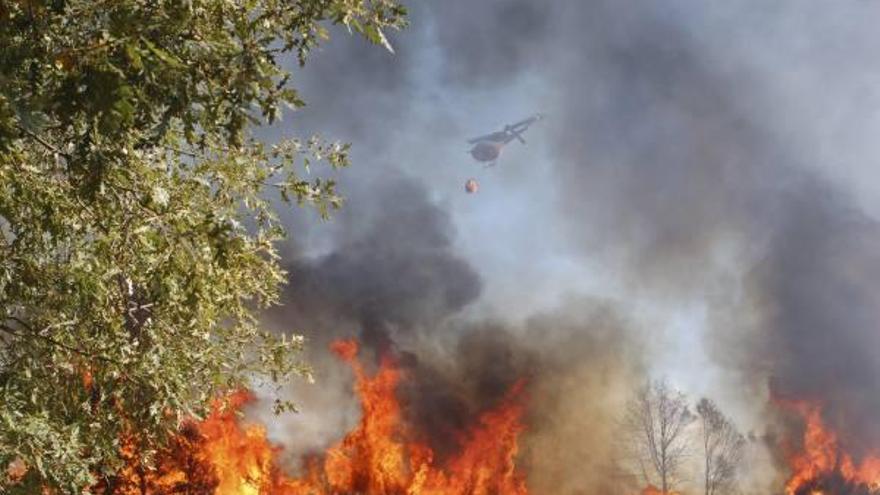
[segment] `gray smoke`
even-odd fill
[[[613,479],[613,460],[616,450],[616,419],[629,391],[644,378],[643,348],[634,338],[632,323],[620,314],[617,303],[580,297],[571,299],[517,324],[491,320],[446,327],[446,336],[419,343],[411,363],[411,379],[402,390],[411,424],[429,435],[440,459],[456,450],[456,433],[466,429],[482,411],[496,403],[516,381],[524,380],[527,399],[526,426],[519,463],[528,475],[530,489],[535,493],[613,493],[621,480]]]
[[[435,41],[446,61],[443,80],[456,85],[490,87],[498,87],[499,83],[518,77],[525,71],[534,66],[534,57],[543,49],[553,46],[552,21],[555,13],[554,8],[527,0],[506,1],[439,3],[429,2],[416,10],[416,22],[423,19],[433,27],[436,34]]]
[[[479,297],[482,281],[452,247],[454,235],[447,213],[426,199],[426,188],[402,176],[377,184],[360,208],[352,208],[339,215],[332,251],[315,257],[302,256],[289,266],[290,285],[284,297],[286,304],[270,317],[280,327],[305,329],[310,343],[309,361],[316,367],[317,386],[295,384],[290,393],[305,410],[299,415],[270,420],[272,437],[286,446],[287,459],[294,470],[306,455],[320,453],[352,427],[358,418],[358,405],[351,392],[351,373],[325,351],[333,339],[355,337],[366,346],[362,359],[370,367],[379,356],[393,355],[407,374],[398,392],[410,428],[434,448],[438,464],[459,450],[458,436],[474,425],[479,415],[497,404],[520,379],[526,382],[529,432],[521,459],[530,474],[530,482],[536,489],[573,494],[586,487],[606,488],[615,416],[629,386],[644,374],[631,327],[612,302],[580,298],[516,324],[497,319],[464,317],[462,311]],[[576,442],[571,448],[560,452],[557,443],[563,439]]]
[[[767,253],[754,267],[747,280],[753,291],[750,302],[752,310],[761,315],[766,334],[754,343],[764,372],[768,372],[772,391],[783,398],[810,399],[822,405],[825,419],[840,433],[842,442],[854,455],[859,456],[875,451],[880,444],[880,429],[874,420],[880,408],[880,386],[876,379],[880,371],[880,361],[873,350],[877,342],[877,312],[880,294],[880,224],[853,207],[849,200],[827,185],[807,182],[789,191],[780,191],[780,210],[774,224]]]
[[[619,3],[592,2],[570,17],[576,25],[569,28],[581,50],[564,58],[557,131],[558,171],[563,179],[567,210],[581,213],[571,217],[570,233],[587,247],[586,254],[607,256],[631,285],[685,298],[711,290],[715,328],[709,333],[719,361],[748,382],[747,391],[754,393],[769,381],[777,395],[820,402],[827,421],[841,434],[843,446],[857,456],[880,447],[880,430],[873,419],[880,410],[876,321],[880,226],[859,209],[853,197],[815,172],[822,164],[801,163],[805,159],[768,125],[767,109],[759,106],[762,87],[749,81],[749,73],[731,73],[679,22],[649,8],[622,8]],[[740,402],[764,402],[768,397],[743,395]],[[736,259],[724,259],[733,244]],[[732,261],[736,278],[727,278]],[[717,286],[740,279],[740,285]],[[739,305],[742,292],[747,302]]]
[[[356,335],[379,352],[384,352],[404,333],[416,332],[430,327],[459,311],[478,297],[481,290],[481,281],[471,267],[454,252],[452,227],[448,215],[426,199],[427,191],[422,185],[403,176],[377,185],[370,193],[371,199],[356,203],[360,207],[347,210],[337,218],[339,232],[332,251],[315,259],[295,260],[288,268],[290,280],[284,312],[294,318],[312,318],[320,313],[336,320],[335,324],[346,321],[358,329]],[[340,338],[345,333],[314,330],[313,339]]]
[[[776,394],[820,402],[828,422],[841,433],[844,447],[858,455],[880,447],[880,430],[873,419],[880,410],[880,360],[876,356],[876,310],[880,288],[879,224],[860,210],[853,196],[815,172],[824,164],[803,163],[805,158],[768,124],[770,109],[760,106],[762,86],[751,82],[749,72],[732,72],[679,20],[651,7],[625,7],[616,2],[591,2],[569,13],[571,45],[581,49],[565,55],[560,76],[557,137],[557,168],[563,180],[567,210],[581,213],[570,217],[570,232],[593,254],[607,256],[632,285],[687,297],[712,289],[713,314],[720,315],[712,338],[721,340],[719,360],[751,382],[750,392],[761,388],[754,384],[771,382]],[[743,285],[718,288],[731,263]],[[735,245],[736,259],[724,259],[729,245]],[[732,348],[741,350],[738,360],[730,360]],[[743,396],[742,401],[767,400],[763,397]],[[748,303],[736,304],[743,291]]]
[[[407,356],[408,347],[423,334],[439,331],[449,319],[475,300],[481,292],[481,279],[452,247],[454,232],[448,215],[429,200],[425,187],[407,176],[400,175],[375,183],[368,191],[351,191],[347,200],[356,207],[345,208],[334,220],[328,252],[312,256],[301,252],[287,266],[290,282],[283,296],[285,304],[268,316],[275,327],[285,330],[295,329],[306,334],[309,346],[308,361],[314,366],[318,385],[292,384],[290,394],[303,408],[302,414],[279,419],[264,416],[267,423],[273,423],[274,437],[285,445],[291,465],[297,465],[304,455],[320,452],[343,436],[357,421],[358,405],[352,391],[352,376],[348,368],[329,354],[328,347],[336,339],[357,338],[365,347],[362,360],[371,366],[382,355]]]
[[[863,206],[871,185],[852,186],[830,169],[840,163],[858,172],[873,157],[871,115],[862,106],[877,101],[876,4],[748,1],[714,3],[686,0],[639,2],[591,1],[463,0],[412,4],[411,29],[394,37],[397,57],[343,35],[318,54],[299,80],[309,107],[293,117],[294,127],[354,141],[356,167],[340,176],[348,206],[328,225],[298,224],[287,306],[275,320],[307,331],[320,378],[337,393],[297,387],[294,394],[308,411],[288,425],[304,450],[325,446],[357,418],[345,370],[323,357],[327,340],[358,334],[377,352],[392,350],[408,357],[415,379],[406,391],[414,423],[441,436],[490,404],[518,376],[529,378],[535,391],[528,444],[543,455],[527,457],[534,487],[555,493],[581,493],[590,488],[605,492],[600,457],[608,452],[613,411],[634,380],[669,350],[662,329],[644,328],[644,305],[660,306],[670,313],[693,304],[706,308],[702,345],[679,353],[709,356],[719,382],[703,386],[759,428],[772,391],[781,396],[820,400],[827,420],[840,432],[844,445],[858,455],[880,447],[880,429],[872,419],[880,409],[875,309],[880,295],[880,228]],[[503,124],[524,109],[545,111],[550,117],[527,135],[529,146],[512,148],[490,173],[467,168],[462,141],[485,125]],[[551,284],[577,302],[551,304],[523,321],[506,317],[505,301],[536,299]],[[482,193],[465,201],[459,185],[468,174],[481,174]],[[597,282],[587,290],[569,266],[590,266]],[[708,371],[681,361],[678,373],[696,376]],[[590,458],[590,468],[577,472],[577,457]],[[561,442],[571,449],[548,455]]]

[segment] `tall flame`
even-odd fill
[[[361,401],[362,416],[357,427],[320,457],[309,459],[302,477],[288,477],[279,469],[276,459],[278,449],[267,440],[265,428],[259,425],[241,426],[236,413],[252,397],[247,391],[231,395],[224,403],[217,403],[207,420],[189,425],[158,460],[154,469],[145,474],[134,450],[129,444],[123,453],[128,465],[113,485],[113,493],[142,493],[161,494],[180,493],[226,495],[324,495],[353,494],[386,495],[524,495],[528,493],[523,475],[516,469],[515,458],[518,452],[518,436],[524,429],[521,419],[524,411],[522,383],[516,384],[497,407],[482,414],[472,428],[460,435],[460,450],[448,460],[438,462],[431,447],[417,438],[405,421],[395,392],[404,375],[391,358],[383,358],[375,374],[369,375],[357,359],[358,344],[351,340],[334,342],[332,350],[352,367],[356,377],[355,390]]]
[[[880,456],[867,456],[858,463],[854,461],[851,455],[841,449],[836,433],[826,426],[821,415],[821,409],[818,405],[804,401],[784,401],[783,405],[801,416],[804,421],[804,430],[802,446],[799,450],[789,449],[787,460],[792,473],[786,484],[785,491],[786,495],[813,493],[833,495],[840,493],[864,493],[880,491]],[[834,488],[824,486],[833,484]]]

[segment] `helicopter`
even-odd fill
[[[494,166],[504,146],[515,139],[524,144],[526,143],[522,135],[532,124],[544,118],[543,114],[538,113],[516,123],[507,125],[500,131],[470,139],[468,143],[474,146],[468,151],[474,159],[480,162],[486,162],[488,166]]]

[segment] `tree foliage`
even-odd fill
[[[303,178],[310,164],[321,160],[335,167],[347,164],[346,145],[291,138],[270,146],[253,137],[253,127],[278,120],[285,105],[296,108],[304,103],[289,82],[286,58],[305,63],[310,50],[327,36],[329,25],[340,24],[388,47],[383,29],[401,27],[405,11],[393,0],[19,0],[0,4],[0,397],[0,491],[41,484],[76,493],[116,467],[120,437],[133,436],[146,454],[160,444],[185,416],[200,415],[217,392],[247,384],[255,375],[275,384],[308,371],[297,359],[301,338],[264,332],[257,323],[256,311],[276,302],[283,277],[274,244],[284,235],[266,190],[276,190],[286,202],[315,205],[323,214],[340,203],[331,182]]]

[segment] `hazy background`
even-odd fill
[[[767,413],[770,394],[816,400],[826,405],[826,417],[858,455],[880,446],[877,317],[880,300],[880,176],[877,172],[880,90],[880,3],[865,1],[621,1],[448,0],[409,2],[411,28],[390,36],[396,55],[339,31],[292,80],[308,103],[269,135],[316,133],[353,143],[353,166],[337,177],[348,203],[328,224],[298,210],[287,215],[293,241],[283,249],[291,274],[287,308],[273,314],[274,325],[302,330],[309,336],[319,386],[296,385],[290,390],[304,412],[281,420],[269,419],[273,435],[287,445],[291,458],[333,442],[358,418],[347,371],[327,357],[326,342],[338,336],[358,335],[376,352],[391,347],[414,356],[413,416],[439,432],[490,403],[516,375],[529,375],[536,391],[527,459],[533,489],[563,493],[601,489],[613,419],[631,387],[648,376],[664,376],[694,397],[710,396],[758,439],[774,434],[774,416]],[[528,144],[510,143],[495,168],[484,168],[468,155],[466,140],[536,112],[548,114],[525,134]],[[565,459],[547,457],[562,438],[572,446]],[[472,176],[482,184],[478,195],[465,195],[463,182]],[[763,469],[756,484],[773,482],[773,466]]]

